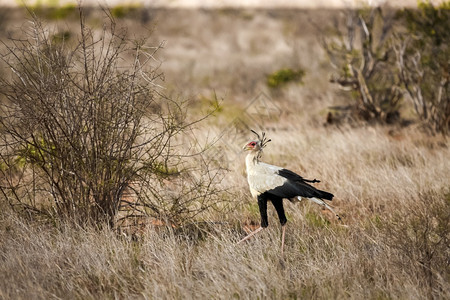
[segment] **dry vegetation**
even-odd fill
[[[191,115],[200,116],[217,97],[220,105],[214,115],[192,128],[199,142],[213,136],[223,136],[206,155],[221,155],[230,170],[220,183],[228,189],[225,210],[209,210],[178,226],[146,225],[136,234],[110,228],[46,223],[17,213],[3,195],[0,199],[0,298],[5,299],[232,299],[333,299],[337,298],[366,299],[450,299],[450,235],[450,145],[443,136],[429,136],[414,125],[407,127],[358,124],[324,127],[327,106],[347,103],[346,99],[327,80],[329,69],[310,20],[319,23],[340,12],[225,11],[176,11],[134,12],[133,18],[120,19],[133,33],[135,28],[157,26],[151,39],[157,44],[166,39],[166,49],[159,55],[166,78],[164,92],[172,97],[191,97]],[[244,245],[234,245],[245,234],[243,228],[259,221],[257,205],[248,192],[244,170],[244,156],[238,150],[252,134],[245,128],[262,126],[273,141],[266,149],[263,160],[297,171],[306,177],[323,180],[318,186],[334,193],[336,197],[332,204],[343,218],[341,224],[314,204],[285,202],[288,223],[284,258],[279,253],[280,230],[275,211],[269,211],[269,229]],[[278,91],[266,87],[266,75],[282,68],[305,69],[303,85],[289,84]],[[100,19],[92,14],[87,24],[98,24]],[[61,26],[65,31],[74,20],[69,18]],[[257,97],[262,92],[266,103]],[[256,97],[253,107],[246,107]],[[139,16],[141,24],[135,24]]]

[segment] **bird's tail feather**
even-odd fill
[[[324,207],[332,212],[338,219],[339,220],[341,220],[341,217],[334,211],[335,210],[323,201],[323,200],[312,197],[313,198],[306,198],[309,200]],[[298,200],[301,201],[301,197],[299,196],[298,195]]]
[[[319,198],[329,200],[331,201],[333,199],[334,195],[328,192],[320,190],[318,190],[320,194]]]

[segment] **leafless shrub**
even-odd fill
[[[393,13],[386,13],[379,8],[375,8],[370,10],[348,11],[346,15],[346,25],[344,30],[339,30],[340,25],[336,24],[337,29],[332,36],[322,39],[322,45],[330,59],[332,65],[338,72],[331,78],[331,82],[337,83],[345,90],[350,91],[357,102],[356,107],[360,117],[366,120],[376,119],[388,121],[397,114],[402,94],[392,83],[396,81],[395,75],[391,72],[389,67],[393,62],[393,56],[387,42],[391,34],[394,21]]]
[[[37,18],[33,17],[25,39],[12,39],[6,46],[7,52],[2,58],[12,72],[11,79],[1,78],[1,92],[7,100],[2,104],[0,124],[2,132],[1,157],[1,192],[11,205],[44,215],[56,221],[71,220],[81,223],[106,223],[113,226],[126,190],[132,187],[136,192],[132,199],[128,199],[128,207],[145,206],[139,213],[179,220],[209,208],[215,200],[216,183],[220,181],[221,168],[210,169],[209,161],[200,166],[187,164],[187,158],[200,160],[202,151],[198,146],[186,147],[191,141],[190,127],[200,120],[188,122],[183,104],[163,97],[159,94],[157,80],[161,75],[157,69],[158,63],[154,56],[159,47],[146,47],[144,41],[128,41],[126,32],[117,29],[113,18],[106,12],[110,24],[99,32],[87,27],[80,9],[80,33],[78,41],[53,39],[49,31]],[[178,186],[171,192],[167,191],[169,184]]]
[[[450,86],[449,61],[450,49],[448,45],[450,26],[448,22],[450,15],[450,2],[446,1],[439,7],[434,7],[430,2],[421,2],[417,10],[404,10],[401,14],[405,28],[397,33],[392,46],[396,55],[396,63],[401,85],[398,87],[405,91],[414,106],[415,111],[420,120],[434,132],[449,133],[450,125]]]
[[[357,101],[356,110],[362,118],[367,120],[374,119],[384,120],[390,123],[399,119],[399,107],[405,95],[412,101],[416,115],[431,131],[447,134],[450,123],[450,111],[448,62],[449,48],[445,41],[449,39],[448,12],[449,3],[445,2],[439,7],[434,7],[430,2],[420,2],[418,9],[407,9],[397,12],[379,8],[357,11],[349,11],[346,15],[347,24],[344,30],[335,32],[334,37],[323,39],[322,43],[337,73],[331,80],[350,92]]]

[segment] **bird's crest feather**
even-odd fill
[[[262,154],[263,148],[265,148],[267,144],[267,143],[271,142],[271,139],[267,139],[265,135],[265,132],[262,132],[261,136],[255,131],[251,129],[251,130],[257,137],[259,141],[260,145],[260,149],[256,158],[258,162]]]

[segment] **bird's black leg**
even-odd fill
[[[276,197],[272,197],[272,203],[274,206],[277,212],[280,222],[280,223],[282,226],[281,248],[281,255],[283,255],[284,248],[285,234],[285,224],[287,223],[287,219],[285,215],[283,204],[283,199],[281,198]]]
[[[257,229],[249,234],[238,242],[237,244],[238,244],[247,240],[260,231],[268,226],[267,206],[267,198],[265,194],[262,194],[258,196],[258,204],[260,212],[261,218],[261,226]]]
[[[267,198],[265,194],[262,194],[258,196],[258,203],[261,219],[261,227],[265,228],[268,227],[268,223],[267,206]]]
[[[283,226],[286,224],[287,220],[284,209],[283,205],[282,198],[274,197],[272,199],[272,203],[274,206],[277,212],[279,219],[281,225]]]

